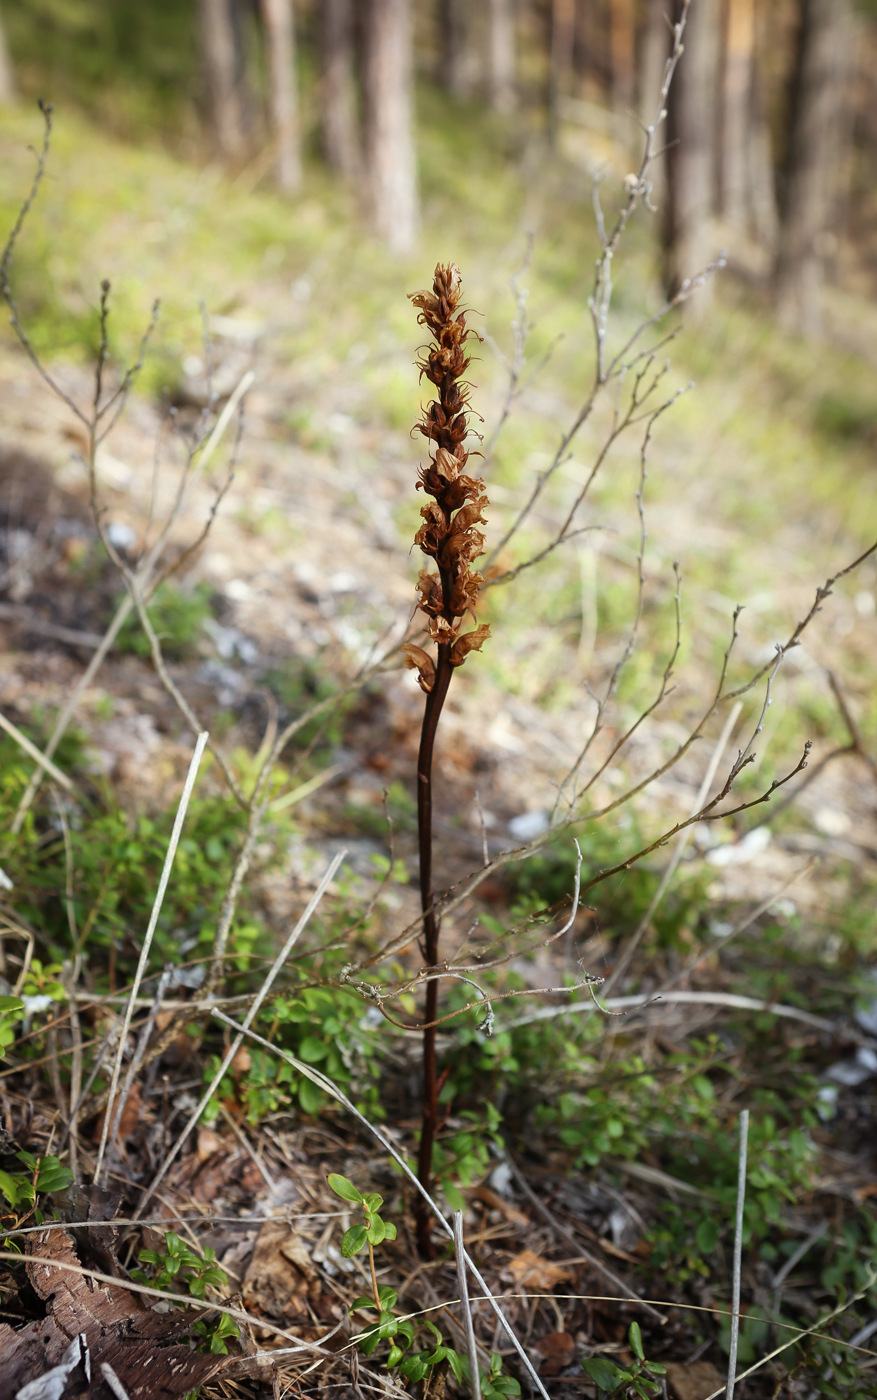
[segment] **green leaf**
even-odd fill
[[[358,1204],[362,1202],[363,1198],[360,1192],[348,1178],[336,1173],[330,1173],[327,1179],[330,1189],[338,1196],[344,1200]]]
[[[366,1244],[368,1232],[365,1226],[354,1226],[345,1233],[341,1242],[341,1251],[343,1256],[348,1258],[352,1257],[362,1250]]]
[[[441,1184],[443,1193],[448,1204],[455,1211],[460,1210],[465,1211],[465,1202],[460,1192],[454,1184],[447,1180],[443,1180]]]
[[[582,1366],[586,1373],[595,1383],[599,1389],[611,1393],[617,1386],[625,1373],[604,1357],[597,1356],[582,1360]]]
[[[375,1310],[375,1304],[374,1299],[365,1295],[361,1295],[354,1300],[349,1309],[350,1314],[363,1309],[368,1309]]]
[[[645,1357],[642,1340],[640,1325],[634,1321],[629,1328],[629,1339],[632,1351],[638,1360],[644,1361]]]
[[[19,1183],[16,1179],[4,1171],[0,1171],[0,1191],[6,1198],[10,1206],[15,1207],[18,1199]]]
[[[370,1193],[362,1197],[362,1202],[365,1209],[370,1212],[378,1211],[383,1203],[383,1197],[377,1193]]]
[[[329,1045],[324,1041],[312,1036],[307,1036],[301,1043],[298,1053],[300,1059],[309,1064],[314,1064],[325,1058],[329,1052]]]
[[[385,1222],[385,1232],[384,1239],[388,1241],[394,1241],[397,1237],[397,1229],[395,1224]]]
[[[463,1375],[463,1368],[462,1359],[456,1351],[451,1348],[446,1348],[446,1358],[451,1369],[457,1381],[462,1383]]]
[[[299,1101],[303,1111],[311,1115],[316,1115],[323,1105],[323,1091],[309,1079],[303,1077],[299,1084],[298,1093]]]
[[[711,1254],[716,1248],[719,1241],[719,1228],[713,1219],[704,1219],[699,1224],[696,1233],[696,1243],[702,1254]]]
[[[374,1246],[380,1244],[385,1237],[386,1231],[386,1227],[384,1222],[379,1215],[373,1215],[371,1219],[371,1223],[367,1230],[367,1236],[368,1242]]]
[[[404,1350],[397,1345],[393,1345],[391,1348],[387,1358],[386,1364],[389,1369],[395,1368],[404,1355]]]
[[[666,1375],[666,1367],[659,1363],[649,1361],[645,1361],[644,1363],[648,1370],[658,1375]]]
[[[24,1004],[19,998],[12,996],[0,996],[0,1013],[18,1011],[24,1009]]]

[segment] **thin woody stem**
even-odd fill
[[[380,1317],[382,1310],[380,1295],[377,1280],[375,1267],[373,1246],[369,1240],[368,1247],[369,1263],[372,1286],[376,1309]]]

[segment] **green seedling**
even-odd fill
[[[226,1273],[216,1262],[215,1250],[206,1247],[201,1256],[193,1250],[173,1231],[164,1235],[165,1245],[163,1252],[147,1249],[139,1251],[137,1259],[152,1266],[153,1272],[149,1274],[142,1270],[132,1270],[131,1277],[137,1282],[148,1284],[157,1289],[180,1292],[183,1283],[192,1297],[204,1299],[208,1285],[218,1289],[226,1289],[228,1281]],[[205,1340],[201,1349],[216,1354],[227,1354],[226,1340],[239,1336],[237,1325],[224,1313],[216,1322],[198,1321],[192,1330]]]
[[[329,1187],[342,1199],[360,1207],[364,1216],[364,1224],[353,1226],[344,1233],[341,1245],[342,1254],[349,1259],[368,1247],[373,1294],[356,1297],[349,1312],[372,1311],[378,1313],[378,1321],[366,1329],[356,1340],[364,1355],[371,1356],[383,1340],[391,1343],[386,1362],[388,1370],[398,1369],[399,1373],[412,1383],[422,1382],[437,1366],[447,1363],[459,1383],[470,1375],[469,1361],[446,1344],[439,1329],[426,1318],[419,1319],[418,1328],[432,1334],[432,1344],[418,1352],[410,1352],[416,1333],[414,1322],[407,1318],[396,1318],[393,1313],[398,1301],[398,1292],[389,1286],[378,1285],[374,1265],[374,1247],[384,1241],[396,1239],[396,1227],[377,1214],[384,1200],[378,1193],[362,1194],[347,1177],[334,1173],[328,1176]],[[502,1358],[496,1353],[492,1353],[489,1372],[480,1372],[482,1400],[496,1400],[520,1394],[520,1386],[514,1378],[502,1375]]]
[[[381,1293],[377,1283],[374,1260],[374,1246],[386,1240],[396,1240],[396,1226],[383,1220],[377,1212],[383,1203],[383,1198],[377,1193],[363,1195],[348,1178],[333,1172],[327,1179],[331,1190],[342,1199],[360,1207],[364,1216],[364,1224],[354,1226],[347,1230],[342,1239],[341,1249],[344,1257],[351,1258],[367,1246],[373,1292],[372,1296],[376,1310],[381,1314],[384,1310]]]
[[[14,1228],[20,1226],[32,1213],[37,1224],[42,1224],[44,1217],[42,1211],[35,1206],[38,1194],[49,1194],[65,1190],[73,1182],[73,1173],[54,1156],[37,1157],[27,1151],[19,1151],[16,1156],[28,1170],[28,1174],[0,1172],[0,1192],[6,1199],[16,1219]],[[16,1213],[23,1207],[27,1207],[21,1216]]]
[[[604,1356],[583,1359],[582,1365],[589,1378],[596,1384],[598,1396],[606,1395],[631,1400],[636,1396],[640,1400],[650,1400],[661,1391],[661,1381],[657,1378],[666,1374],[666,1368],[658,1363],[650,1362],[645,1359],[640,1326],[634,1321],[629,1328],[629,1343],[635,1359],[631,1365],[621,1368]]]

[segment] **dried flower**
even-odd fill
[[[438,398],[424,408],[419,430],[428,440],[431,456],[427,465],[419,469],[417,487],[433,498],[420,510],[423,521],[414,541],[437,564],[438,574],[422,569],[418,579],[419,608],[427,615],[429,636],[443,649],[450,666],[462,665],[468,652],[479,649],[490,632],[486,623],[469,633],[461,633],[463,616],[474,611],[482,576],[470,566],[483,552],[484,536],[476,527],[486,521],[483,512],[488,503],[483,480],[465,474],[469,454],[463,446],[468,430],[468,386],[461,380],[470,362],[464,346],[472,333],[466,326],[466,311],[458,310],[462,286],[458,267],[437,265],[432,290],[410,295],[419,312],[418,321],[429,329],[433,341],[418,362],[419,371],[438,389]],[[436,666],[422,648],[409,644],[405,646],[406,664],[418,669],[420,686],[429,694],[435,682]]]

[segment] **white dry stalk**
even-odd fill
[[[276,1045],[215,1010],[213,1016],[239,1033],[239,1039],[246,1035],[269,1051],[285,1061],[342,1105],[355,1119],[373,1135],[394,1160],[436,1217],[442,1229],[453,1241],[454,1233],[439,1206],[422,1185],[403,1157],[389,1139],[358,1110],[331,1079]],[[533,1383],[544,1400],[551,1400],[531,1360],[468,1252],[463,1249],[462,1257],[472,1276],[519,1356]]]
[[[123,1020],[109,1094],[105,1107],[101,1140],[93,1180],[99,1185],[125,1046],[136,999],[147,965],[152,942],[169,880],[186,813],[209,734],[204,730],[198,737],[177,811],[160,879]]]
[[[117,1101],[108,1138],[110,1153],[117,1135],[125,1107],[155,1024],[156,1018],[160,1010],[165,992],[172,978],[173,968],[169,966],[163,970],[147,1017],[144,1023],[127,1071],[123,1085]],[[71,1133],[71,1145],[74,1140]]]
[[[592,1014],[596,1011],[624,1011],[672,1003],[709,1006],[713,1005],[755,1012],[767,1012],[779,1017],[799,1021],[825,1033],[836,1034],[839,1028],[831,1021],[791,1006],[731,993],[670,990],[653,995],[632,995],[607,999],[600,1003],[583,1002],[543,1008],[502,1025],[498,1028],[504,1032],[535,1022],[573,1013]]]
[[[733,1262],[731,1327],[728,1369],[727,1400],[733,1400],[735,1385],[739,1332],[742,1259],[742,1240],[744,1217],[749,1119],[749,1110],[742,1110],[739,1119],[739,1144],[738,1175]]]
[[[454,1211],[453,1224],[454,1244],[462,1318],[466,1336],[470,1371],[470,1386],[473,1400],[481,1400],[480,1376],[477,1346],[468,1294],[463,1233],[463,1211]]]
[[[210,1100],[243,1042],[244,1038],[295,944],[321,901],[338,868],[347,854],[346,849],[342,849],[331,862],[312,897],[279,953],[253,1002],[242,1026],[235,1022],[229,1022],[238,1033],[226,1052],[220,1065],[151,1184],[141,1199],[132,1219],[137,1220],[154,1194]]]

